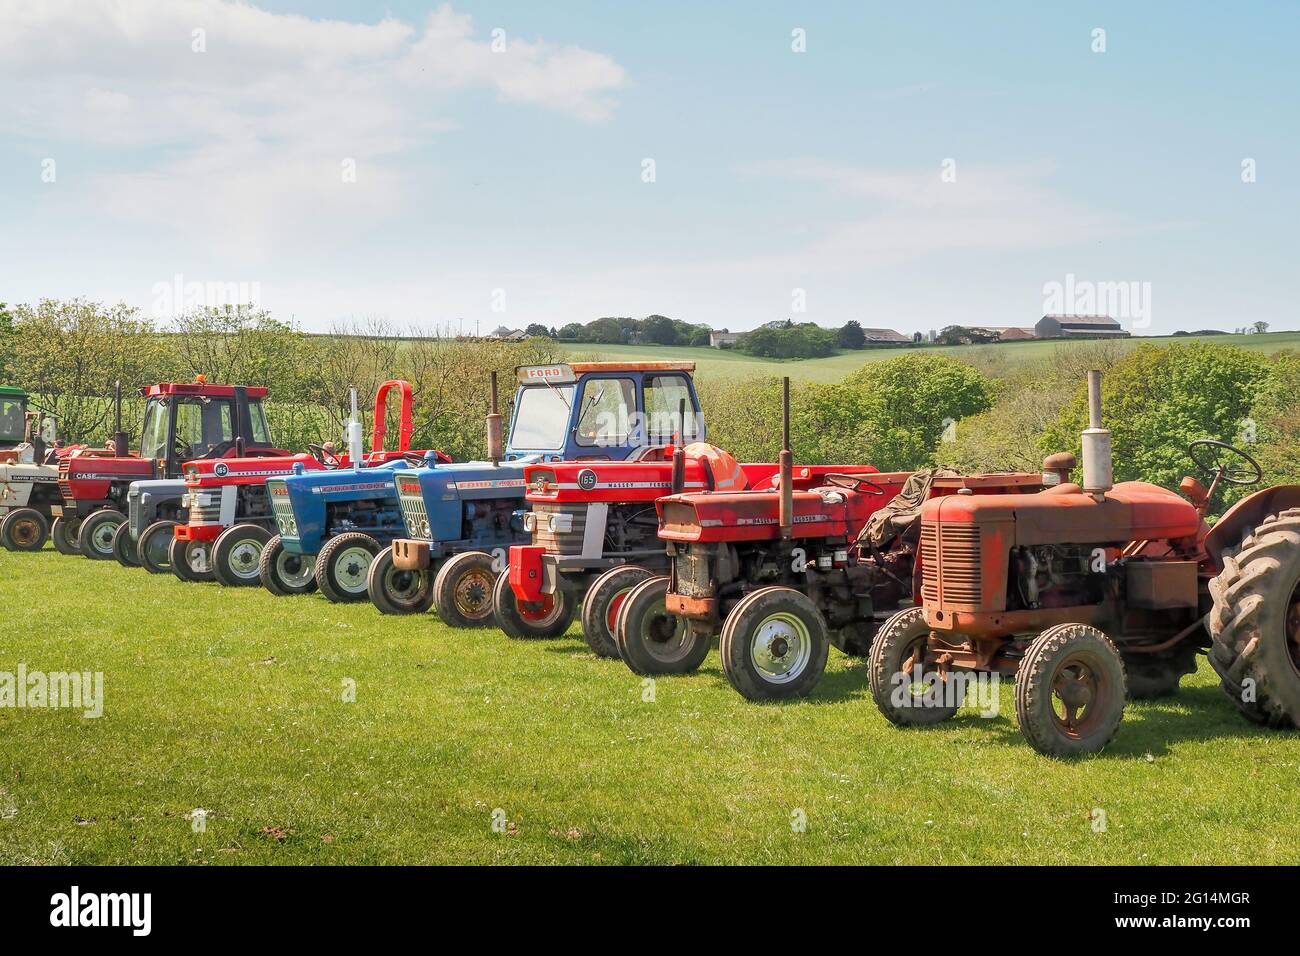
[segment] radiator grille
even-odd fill
[[[534,504],[532,509],[536,523],[533,533],[533,544],[543,546],[551,553],[565,555],[578,555],[582,553],[588,510],[586,504]],[[550,517],[569,514],[572,518],[572,523],[569,531],[552,531]]]
[[[128,494],[128,525],[131,536],[138,539],[143,530],[142,524],[140,495],[137,490],[131,489]]]
[[[399,500],[407,533],[410,537],[425,540],[431,540],[431,528],[423,496],[419,489],[419,483],[402,479],[398,481]]]
[[[269,479],[267,483],[268,496],[271,502],[273,516],[282,537],[296,537],[298,531],[295,517],[289,496],[287,492],[287,487],[283,479]]]
[[[692,549],[678,552],[674,559],[674,592],[681,595],[696,598],[707,598],[713,596],[711,554],[704,549]]]
[[[208,503],[200,503],[200,492],[191,492],[188,501],[188,524],[197,526],[206,525],[216,525],[221,523],[221,494],[207,493],[202,493],[202,499]]]
[[[953,604],[980,605],[982,591],[980,529],[977,525],[951,523],[940,526],[934,523],[924,522],[921,529],[922,595],[925,601],[949,605]]]
[[[70,462],[70,458],[65,458],[59,461],[58,470],[58,482],[61,495],[70,506],[72,503],[73,493],[71,484],[69,480]]]

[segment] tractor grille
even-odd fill
[[[73,497],[73,493],[71,484],[69,480],[70,464],[70,459],[64,458],[59,462],[58,469],[58,483],[61,496],[71,504]]]
[[[713,596],[712,577],[712,564],[710,551],[700,548],[691,548],[685,551],[679,551],[674,559],[674,593],[693,598],[707,598]]]
[[[134,538],[138,538],[144,529],[141,525],[141,506],[140,495],[137,490],[133,489],[128,492],[128,525],[130,533]]]
[[[944,524],[941,531],[937,523],[923,522],[921,530],[922,596],[924,601],[946,605],[964,604],[979,607],[982,591],[980,533],[980,526],[968,524]]]
[[[203,493],[203,499],[208,503],[200,504],[199,492],[192,492],[189,497],[188,524],[193,525],[216,525],[221,523],[221,494]]]
[[[533,544],[543,546],[551,553],[566,555],[578,555],[582,553],[588,511],[586,504],[535,504],[531,510],[534,517]],[[560,520],[563,516],[570,516],[571,522]],[[559,530],[567,526],[568,530]]]
[[[425,540],[431,540],[431,527],[422,492],[418,481],[403,477],[398,480],[399,500],[407,533],[410,537]]]
[[[271,501],[272,511],[280,534],[285,537],[296,537],[298,532],[295,515],[283,479],[270,479],[267,483],[268,495]]]

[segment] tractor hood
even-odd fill
[[[177,498],[183,495],[186,489],[186,482],[182,479],[152,479],[132,482],[128,490],[128,498],[138,498],[143,501]]]
[[[311,454],[297,454],[284,457],[252,457],[210,460],[206,459],[193,460],[184,464],[185,482],[190,488],[210,488],[230,485],[263,484],[269,477],[293,474],[295,465],[301,464],[306,471],[324,471],[323,466]],[[346,464],[347,460],[344,455],[341,460]]]
[[[399,497],[409,533],[438,541],[458,540],[463,536],[463,522],[466,511],[459,506],[449,507],[449,503],[516,498],[522,503],[524,491],[524,461],[511,461],[495,465],[490,462],[469,462],[414,469],[403,469],[396,472]]]

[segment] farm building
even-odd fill
[[[709,341],[710,347],[717,348],[726,348],[733,347],[738,341],[741,333],[723,332],[710,332],[709,337]]]
[[[1122,329],[1118,321],[1108,316],[1096,315],[1045,315],[1035,324],[1034,333],[1036,338],[1083,338],[1128,337],[1131,333]]]
[[[912,342],[912,338],[908,336],[891,329],[879,328],[862,328],[865,342],[869,344],[907,344]]]
[[[1034,328],[1030,327],[976,327],[977,330],[996,336],[999,341],[1009,341],[1028,340],[1036,337]]]

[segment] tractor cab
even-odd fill
[[[0,386],[0,449],[11,448],[23,443],[25,439],[27,409],[30,396],[22,389],[10,386]]]

